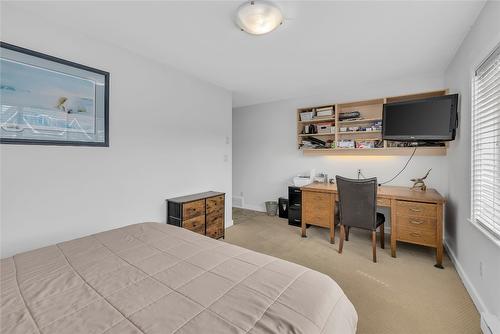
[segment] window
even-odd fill
[[[472,220],[485,228],[495,236],[500,239],[500,46],[476,69],[473,80],[472,119],[472,143],[471,147],[472,167]]]

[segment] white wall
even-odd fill
[[[332,94],[305,98],[288,100],[233,109],[233,196],[243,196],[246,209],[264,210],[264,201],[275,200],[281,196],[287,197],[287,187],[292,177],[301,172],[307,172],[313,167],[317,172],[325,171],[332,177],[339,175],[356,178],[358,167],[366,177],[376,176],[380,182],[391,179],[404,165],[409,156],[305,156],[296,148],[296,108],[332,103],[338,103],[433,90],[443,88],[443,75],[437,75],[375,83],[371,85],[360,86],[332,87]],[[446,195],[448,186],[448,176],[446,168],[446,156],[415,156],[405,171],[391,184],[407,186],[411,185],[410,178],[424,175],[428,169],[432,168],[427,184]]]
[[[475,24],[446,71],[445,78],[447,86],[453,91],[461,93],[461,126],[457,134],[457,140],[452,143],[449,151],[448,160],[449,179],[447,213],[448,218],[445,233],[445,239],[448,249],[455,261],[456,267],[480,311],[487,311],[500,317],[500,242],[496,243],[468,221],[470,214],[470,164],[471,80],[473,71],[500,42],[500,2],[488,1],[483,9]],[[483,274],[481,278],[480,271],[480,265],[482,261]]]
[[[1,258],[15,253],[124,225],[146,221],[165,222],[165,198],[209,190],[226,191],[226,224],[231,224],[231,144],[226,144],[226,137],[231,138],[231,94],[227,91],[113,46],[101,43],[50,22],[45,22],[27,13],[21,12],[2,2],[1,27],[1,41],[38,51],[110,72],[110,148],[9,145],[0,145],[1,169]]]

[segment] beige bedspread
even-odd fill
[[[181,228],[155,223],[132,225],[20,254],[1,260],[1,333],[86,333],[128,334],[137,333],[328,333],[350,334],[356,331],[357,315],[353,306],[336,283],[328,276],[295,264],[202,236]]]

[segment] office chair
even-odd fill
[[[385,217],[383,214],[376,212],[377,180],[376,178],[358,180],[345,178],[337,175],[336,178],[339,200],[339,211],[340,233],[339,253],[342,253],[343,243],[346,236],[345,228],[349,229],[352,227],[371,230],[373,262],[376,262],[376,230],[380,225],[380,238],[381,248],[385,248],[384,241],[384,227]]]

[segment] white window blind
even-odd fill
[[[472,141],[471,152],[472,162],[472,219],[487,229],[496,237],[500,239],[500,46],[476,69],[473,81]]]

